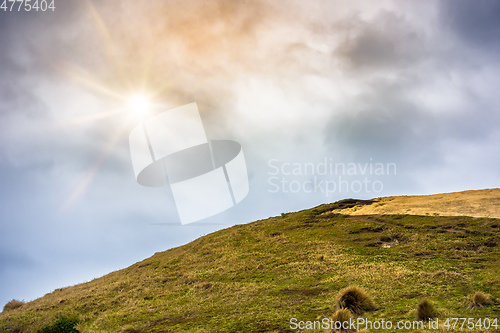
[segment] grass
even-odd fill
[[[332,333],[340,332],[345,333],[350,333],[355,331],[350,329],[346,323],[348,323],[352,320],[354,320],[354,317],[349,309],[345,308],[341,308],[336,311],[333,315],[331,319],[334,324],[329,326],[331,326],[327,332]]]
[[[64,317],[61,317],[53,324],[45,327],[39,330],[38,333],[80,333],[77,329],[73,328],[77,325],[78,321],[77,319],[68,318]]]
[[[438,317],[438,313],[435,309],[433,305],[429,300],[425,299],[422,300],[422,301],[418,303],[416,313],[417,320],[424,321],[428,321],[430,320]]]
[[[483,292],[477,291],[479,292],[475,292],[471,298],[472,300],[471,304],[469,306],[470,309],[474,309],[479,310],[483,308],[485,306],[491,305],[494,303],[493,302],[490,295],[482,293]]]
[[[6,312],[20,307],[24,305],[26,303],[23,301],[21,301],[14,299],[5,304],[3,308],[3,312]]]
[[[350,310],[353,314],[360,315],[366,312],[373,311],[377,308],[374,302],[368,294],[362,289],[356,286],[351,286],[341,291],[338,297],[336,305],[338,309],[346,309]]]
[[[353,285],[359,286],[377,301],[378,310],[361,315],[370,320],[415,320],[415,308],[422,298],[431,298],[439,310],[440,317],[497,318],[500,307],[499,303],[486,304],[479,310],[468,309],[471,294],[478,291],[492,295],[492,299],[500,299],[498,279],[500,275],[499,245],[491,246],[498,235],[499,220],[484,218],[399,215],[349,216],[332,213],[335,203],[221,230],[200,238],[186,245],[160,253],[124,269],[86,283],[56,290],[19,308],[0,313],[0,332],[33,332],[53,324],[60,317],[78,318],[79,324],[75,326],[80,332],[297,332],[290,329],[290,319],[319,320],[332,317],[336,310],[336,298],[341,290]],[[476,332],[495,332],[491,329]],[[384,247],[389,242],[394,246]]]

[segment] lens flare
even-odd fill
[[[145,95],[139,94],[138,94],[130,96],[127,100],[128,108],[134,115],[143,115],[149,112],[150,109],[152,105],[150,99]]]

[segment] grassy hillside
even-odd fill
[[[331,316],[335,309],[335,300],[339,290],[355,284],[366,290],[378,306],[378,310],[361,315],[372,320],[415,320],[415,307],[425,297],[434,304],[441,320],[450,317],[483,318],[500,318],[500,236],[500,220],[487,218],[398,215],[341,215],[334,212],[340,209],[367,204],[371,201],[346,200],[294,213],[289,213],[248,224],[236,226],[207,235],[186,245],[156,254],[143,261],[90,282],[57,290],[36,300],[0,314],[0,332],[34,332],[53,323],[62,316],[78,320],[76,327],[80,332],[294,332],[290,327],[290,319],[317,320]],[[491,294],[495,303],[478,310],[468,309],[469,298],[476,290]],[[475,328],[473,332],[495,332]]]

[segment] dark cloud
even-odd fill
[[[361,156],[369,154],[377,154],[386,158],[395,158],[409,165],[424,165],[428,166],[443,158],[441,143],[450,141],[476,143],[486,140],[493,134],[498,132],[497,124],[500,119],[498,112],[498,104],[477,99],[472,95],[467,98],[465,103],[455,108],[437,112],[429,108],[419,100],[417,90],[435,79],[432,73],[427,76],[414,78],[408,81],[404,79],[394,80],[374,79],[367,85],[362,93],[346,103],[342,112],[335,114],[327,124],[325,132],[326,144],[335,149],[352,151],[354,156]],[[466,90],[459,93],[468,96]]]
[[[350,68],[356,70],[381,70],[398,68],[402,68],[413,65],[418,61],[421,61],[425,51],[425,44],[423,38],[416,28],[409,23],[402,14],[391,12],[383,11],[370,21],[364,21],[359,19],[350,21],[348,27],[343,33],[345,36],[343,41],[335,51],[335,56],[343,59]]]
[[[402,166],[408,167],[410,166],[435,164],[440,157],[438,152],[440,135],[439,124],[435,119],[406,97],[408,87],[400,82],[389,84],[382,82],[373,83],[373,87],[346,105],[344,112],[335,115],[328,124],[325,131],[326,145],[330,147],[330,151],[349,157],[355,160],[371,157],[388,162],[397,162]]]
[[[413,188],[408,182],[404,188],[418,190],[425,183],[426,171],[446,169],[450,160],[450,150],[459,151],[461,146],[480,148],[482,144],[498,134],[498,102],[488,97],[483,88],[493,84],[491,77],[484,76],[484,81],[471,79],[475,76],[480,77],[477,69],[486,66],[486,58],[480,66],[470,66],[467,47],[454,43],[433,44],[448,36],[438,28],[434,30],[424,29],[413,21],[407,19],[403,13],[394,13],[383,11],[370,20],[357,20],[344,32],[347,36],[333,54],[342,60],[347,74],[358,78],[357,86],[358,92],[345,102],[340,112],[333,112],[324,129],[325,143],[331,154],[339,159],[363,160],[369,157],[387,162],[395,162],[404,176],[395,187],[401,186],[405,181],[414,182],[416,175],[420,175],[421,183],[415,182]],[[456,7],[440,14],[451,20],[457,19],[456,32],[479,52],[488,52],[491,45],[488,41],[499,34],[495,33],[498,22],[485,13],[488,9],[495,12],[493,3],[480,2],[465,20],[457,15],[467,15],[466,2],[460,2]],[[454,167],[457,174],[474,164],[472,156],[464,152],[463,158],[470,161]],[[473,17],[478,20],[484,16],[485,21],[470,31],[462,31]],[[473,34],[481,35],[484,39],[469,40]],[[346,85],[353,78],[346,76]],[[421,91],[426,91],[427,97],[422,97]],[[455,2],[446,2],[451,8]],[[475,3],[467,2],[473,8]]]
[[[500,2],[493,0],[479,0],[475,1],[459,0],[454,1],[442,1],[440,11],[441,16],[445,24],[449,26],[456,35],[471,46],[480,48],[485,47],[491,47],[498,48],[500,44]]]

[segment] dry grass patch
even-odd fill
[[[373,199],[373,204],[367,205],[359,205],[352,207],[339,207],[332,212],[353,215],[389,214],[431,215],[450,216],[468,216],[479,217],[500,218],[500,188],[490,189],[438,194],[433,195],[413,196],[385,197]]]

